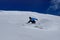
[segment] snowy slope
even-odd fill
[[[57,16],[45,14],[41,14],[34,12],[20,11],[0,11],[0,40],[60,40],[60,16]],[[32,24],[26,24],[29,19],[28,18],[29,16],[38,18],[38,20],[36,24],[34,24],[40,26],[38,27],[42,27],[45,29],[34,28],[34,25]]]

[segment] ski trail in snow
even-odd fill
[[[30,29],[36,29],[40,30],[41,27],[43,31],[44,30],[49,31],[54,31],[59,29],[58,25],[54,22],[56,21],[49,20],[47,19],[43,19],[41,20],[35,24],[26,24],[26,23],[19,26]],[[39,27],[34,27],[37,26]],[[52,24],[51,25],[51,23],[52,23]],[[57,26],[57,27],[56,28],[56,26]]]

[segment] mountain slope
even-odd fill
[[[59,26],[60,22],[60,17],[58,16],[51,15],[45,14],[41,14],[34,12],[20,11],[1,11],[0,14],[0,40],[60,40],[59,36],[60,38],[60,26],[59,28],[60,24]],[[36,24],[34,24],[40,26],[44,27],[44,29],[40,29],[32,27],[35,25],[31,24],[25,24],[27,23],[29,19],[28,18],[29,16],[38,18],[38,20]]]

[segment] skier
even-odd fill
[[[29,16],[29,20],[28,23],[32,22],[30,23],[35,24],[36,23],[36,19],[37,21],[38,19],[30,17]]]

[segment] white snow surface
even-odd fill
[[[0,40],[60,40],[60,16],[56,16],[47,14],[43,14],[35,12],[23,11],[0,11]],[[38,20],[36,24],[25,24],[28,22],[29,18],[29,16],[34,17],[36,17]],[[36,25],[40,27],[43,27],[43,29],[35,28],[33,27]]]

